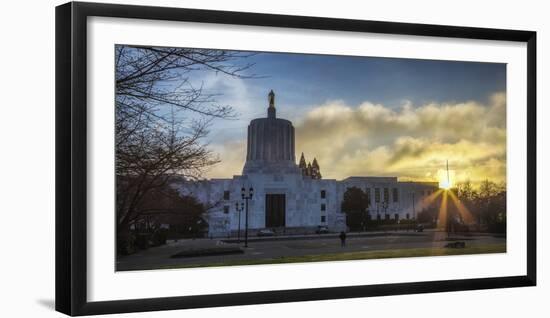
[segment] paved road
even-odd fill
[[[307,238],[279,240],[268,239],[250,242],[248,247],[243,254],[222,255],[182,258],[170,258],[170,256],[184,249],[193,248],[204,248],[223,245],[228,246],[239,245],[235,243],[225,243],[221,241],[209,239],[181,240],[177,242],[171,242],[166,245],[145,250],[132,255],[121,257],[117,260],[117,270],[127,270],[148,269],[158,267],[174,265],[187,265],[222,262],[230,260],[243,260],[268,259],[281,257],[326,254],[391,249],[422,248],[426,247],[439,248],[450,242],[446,240],[446,234],[442,232],[425,232],[421,233],[407,232],[370,234],[367,236],[349,235],[345,247],[341,247],[339,239],[333,236],[317,237],[315,239]],[[507,239],[484,235],[473,235],[467,236],[453,235],[452,238],[465,241],[468,246],[489,244],[504,243]]]

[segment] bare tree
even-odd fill
[[[476,193],[470,180],[468,179],[465,181],[457,184],[456,187],[458,192],[458,196],[461,200],[465,200],[469,202],[470,202],[475,199]]]
[[[479,198],[482,200],[486,200],[489,198],[493,197],[498,194],[499,189],[496,183],[487,179],[482,181],[479,187]]]
[[[115,105],[116,109],[116,178],[118,231],[126,231],[132,223],[140,219],[142,201],[152,191],[166,186],[176,175],[191,179],[200,177],[203,169],[217,162],[217,158],[207,149],[202,140],[207,135],[209,122],[215,118],[233,118],[235,114],[230,106],[217,104],[215,94],[203,90],[202,84],[193,83],[192,76],[198,72],[216,72],[230,77],[251,78],[256,76],[244,73],[253,65],[242,61],[251,54],[233,51],[201,49],[149,47],[117,45],[115,49],[116,87]]]
[[[468,210],[479,225],[484,225],[485,230],[502,233],[506,231],[506,200],[507,190],[505,182],[497,183],[487,179],[480,182],[476,190],[469,180],[462,183],[457,184],[458,192],[458,196],[461,202]]]

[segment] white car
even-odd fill
[[[268,229],[263,229],[259,231],[258,232],[257,236],[274,236],[275,234],[272,230]]]
[[[330,232],[327,226],[318,226],[318,228],[316,230],[316,234],[325,234],[330,233]]]

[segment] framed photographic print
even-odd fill
[[[525,31],[187,9],[70,2],[56,8],[56,309],[69,315],[84,315],[451,291],[536,285],[536,139],[536,32]]]

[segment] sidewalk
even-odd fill
[[[368,237],[399,236],[413,236],[417,237],[433,235],[442,239],[448,236],[446,231],[434,229],[424,229],[424,232],[417,232],[412,230],[408,231],[407,230],[395,231],[378,231],[356,232],[346,232],[347,238]],[[248,236],[248,242],[279,241],[309,239],[317,239],[338,238],[340,233],[329,233],[327,234],[299,234],[287,235],[261,236]],[[490,236],[499,237],[503,237],[503,234],[494,233],[472,232],[461,232],[459,233],[451,233],[450,237]],[[218,240],[227,243],[238,243],[239,239],[235,236],[230,238],[214,238],[211,240]],[[241,234],[240,242],[244,242],[244,236]]]
[[[248,242],[269,241],[288,240],[317,239],[338,238],[340,233],[330,233],[326,234],[303,234],[291,235],[259,236],[248,236]],[[360,237],[369,237],[392,236],[424,236],[429,234],[424,232],[404,231],[374,231],[372,232],[350,232],[346,233],[347,238]],[[217,238],[221,241],[227,243],[236,243],[239,241],[235,236],[230,238]],[[244,236],[241,236],[240,241],[243,242],[244,240]]]

